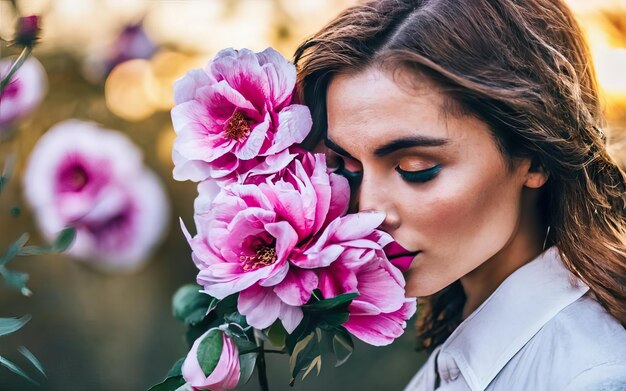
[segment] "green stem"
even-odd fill
[[[269,350],[268,349],[264,350],[265,353],[269,353],[282,354],[287,354],[287,352],[279,350]]]
[[[260,348],[259,354],[257,357],[257,369],[260,387],[261,391],[269,391],[269,389],[266,371],[266,365],[264,352],[266,351],[263,348],[264,342],[259,340],[261,350]]]
[[[30,54],[33,49],[29,47],[25,47],[20,54],[16,61],[12,64],[10,69],[6,76],[5,76],[0,83],[0,95],[1,95],[10,82],[13,76],[22,65],[27,58]]]

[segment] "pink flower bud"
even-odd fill
[[[39,37],[40,27],[40,20],[39,16],[35,15],[28,16],[24,16],[19,18],[17,24],[15,42],[19,45],[27,47],[31,47],[35,45]]]
[[[193,344],[182,366],[182,374],[185,381],[195,390],[204,390],[221,391],[232,390],[236,387],[240,377],[240,367],[237,347],[233,339],[217,328],[214,328],[209,330],[197,339]],[[217,348],[221,345],[221,353],[217,362],[212,370],[207,375],[202,368],[210,364],[206,362],[200,363],[198,355],[199,350],[203,350],[207,347],[201,345],[207,343],[213,344],[212,348]]]

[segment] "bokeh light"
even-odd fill
[[[25,161],[36,140],[56,123],[69,118],[91,120],[126,133],[142,151],[147,165],[159,175],[170,197],[173,221],[179,216],[191,222],[196,184],[175,182],[172,178],[171,151],[175,136],[169,111],[173,105],[173,83],[192,68],[203,67],[218,50],[229,47],[262,50],[271,45],[289,59],[300,42],[323,26],[342,10],[357,0],[16,0],[23,14],[42,14],[42,37],[34,53],[46,69],[50,85],[47,96],[36,112],[19,126],[20,138],[10,143],[0,143],[0,170],[9,151],[17,156],[15,177],[19,177]],[[27,328],[2,343],[28,346],[44,364],[50,379],[42,389],[141,390],[155,383],[166,373],[173,362],[187,352],[182,337],[185,328],[172,318],[169,306],[172,294],[178,286],[193,281],[196,270],[191,260],[189,247],[176,224],[172,224],[170,235],[145,269],[133,276],[103,276],[60,257],[28,260],[17,268],[30,274],[34,296],[27,300],[6,288],[0,295],[0,305],[6,315],[33,314],[33,319]],[[611,151],[622,166],[626,166],[626,0],[565,0],[575,12],[590,46],[611,134]],[[351,389],[400,389],[414,372],[415,365],[406,365],[422,359],[413,352],[413,336],[409,331],[403,340],[385,349],[371,349],[361,345],[349,363],[336,371],[328,362],[319,378],[312,376],[299,385],[299,390],[334,389],[337,382],[351,382]],[[18,183],[10,182],[0,199],[0,252],[7,247],[15,233],[30,232],[39,241],[29,210],[23,204]],[[18,50],[6,44],[12,39],[17,17],[9,1],[0,1],[0,57],[15,56]],[[270,377],[277,378],[271,389],[288,390],[285,367],[289,364],[283,357],[272,357]],[[17,378],[0,373],[0,389],[40,390]],[[142,47],[135,47],[120,38],[131,27],[140,27],[145,36]],[[380,373],[394,373],[393,385],[381,377],[380,382],[362,373],[373,366]],[[9,212],[17,207],[22,211],[17,218]],[[256,389],[253,381],[247,390]]]
[[[112,113],[122,118],[133,121],[138,121],[147,118],[155,112],[155,108],[150,99],[151,87],[154,83],[151,66],[149,61],[141,59],[135,59],[122,63],[115,67],[107,79],[105,85],[105,95],[107,107],[111,110]]]

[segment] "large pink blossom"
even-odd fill
[[[316,235],[321,232],[329,222],[344,213],[347,207],[349,189],[345,178],[328,172],[323,154],[300,153],[285,169],[273,175],[260,175],[256,178],[260,183],[236,184],[223,188],[214,199],[203,192],[215,191],[208,185],[200,186],[195,215],[197,234],[193,239],[186,233],[193,251],[192,257],[200,271],[197,279],[207,293],[219,299],[240,291],[238,308],[252,326],[262,329],[270,325],[279,317],[290,333],[297,325],[304,315],[299,307],[308,301],[313,290],[317,285],[317,277],[315,272],[294,266],[292,262],[296,257],[303,257],[302,252],[309,246],[313,245]],[[206,205],[199,201],[205,198],[212,203]]]
[[[45,95],[47,88],[47,79],[45,71],[42,65],[33,57],[29,57],[22,65],[12,77],[10,82],[0,95],[0,131],[8,127],[18,120],[30,114],[39,104]],[[4,78],[8,73],[13,60],[7,59],[0,61],[0,79]]]
[[[173,150],[174,178],[180,180],[231,179],[264,162],[265,157],[272,157],[275,163],[286,164],[287,148],[302,141],[310,130],[312,123],[310,113],[306,106],[291,103],[296,79],[295,66],[270,47],[261,52],[255,53],[247,49],[236,50],[228,49],[220,51],[204,69],[192,70],[175,84],[174,91],[175,106],[171,111],[174,128],[177,134]]]
[[[96,124],[74,120],[69,120],[56,125],[40,138],[32,152],[24,176],[24,195],[32,208],[41,231],[46,238],[51,239],[66,226],[74,226],[77,231],[76,239],[67,253],[106,269],[125,270],[140,267],[163,235],[167,225],[169,209],[164,189],[155,174],[143,166],[141,152],[122,133],[99,128]]]
[[[319,289],[325,297],[333,297],[343,293],[355,292],[359,294],[348,307],[349,319],[343,326],[358,338],[369,344],[377,346],[387,345],[402,334],[408,319],[414,314],[416,307],[415,298],[405,299],[405,280],[399,269],[388,261],[382,248],[393,242],[389,235],[376,229],[384,219],[384,212],[362,212],[341,217],[329,225],[314,247],[304,253],[309,256],[306,261],[297,263],[301,266],[313,266],[311,262],[317,263],[321,261],[328,266],[319,270]]]
[[[195,390],[201,390],[224,391],[235,389],[239,381],[240,375],[240,366],[237,346],[233,339],[217,328],[212,328],[197,339],[193,344],[191,349],[185,359],[181,369],[184,380]],[[202,342],[212,333],[218,333],[222,343],[222,351],[216,366],[210,374],[205,374],[200,365],[198,358],[198,350]]]

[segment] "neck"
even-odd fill
[[[501,250],[478,267],[460,279],[466,296],[462,317],[466,318],[488,298],[507,277],[520,267],[536,258],[543,250],[543,245],[547,228],[541,224],[539,213],[523,213],[517,230],[513,235],[511,239]]]

